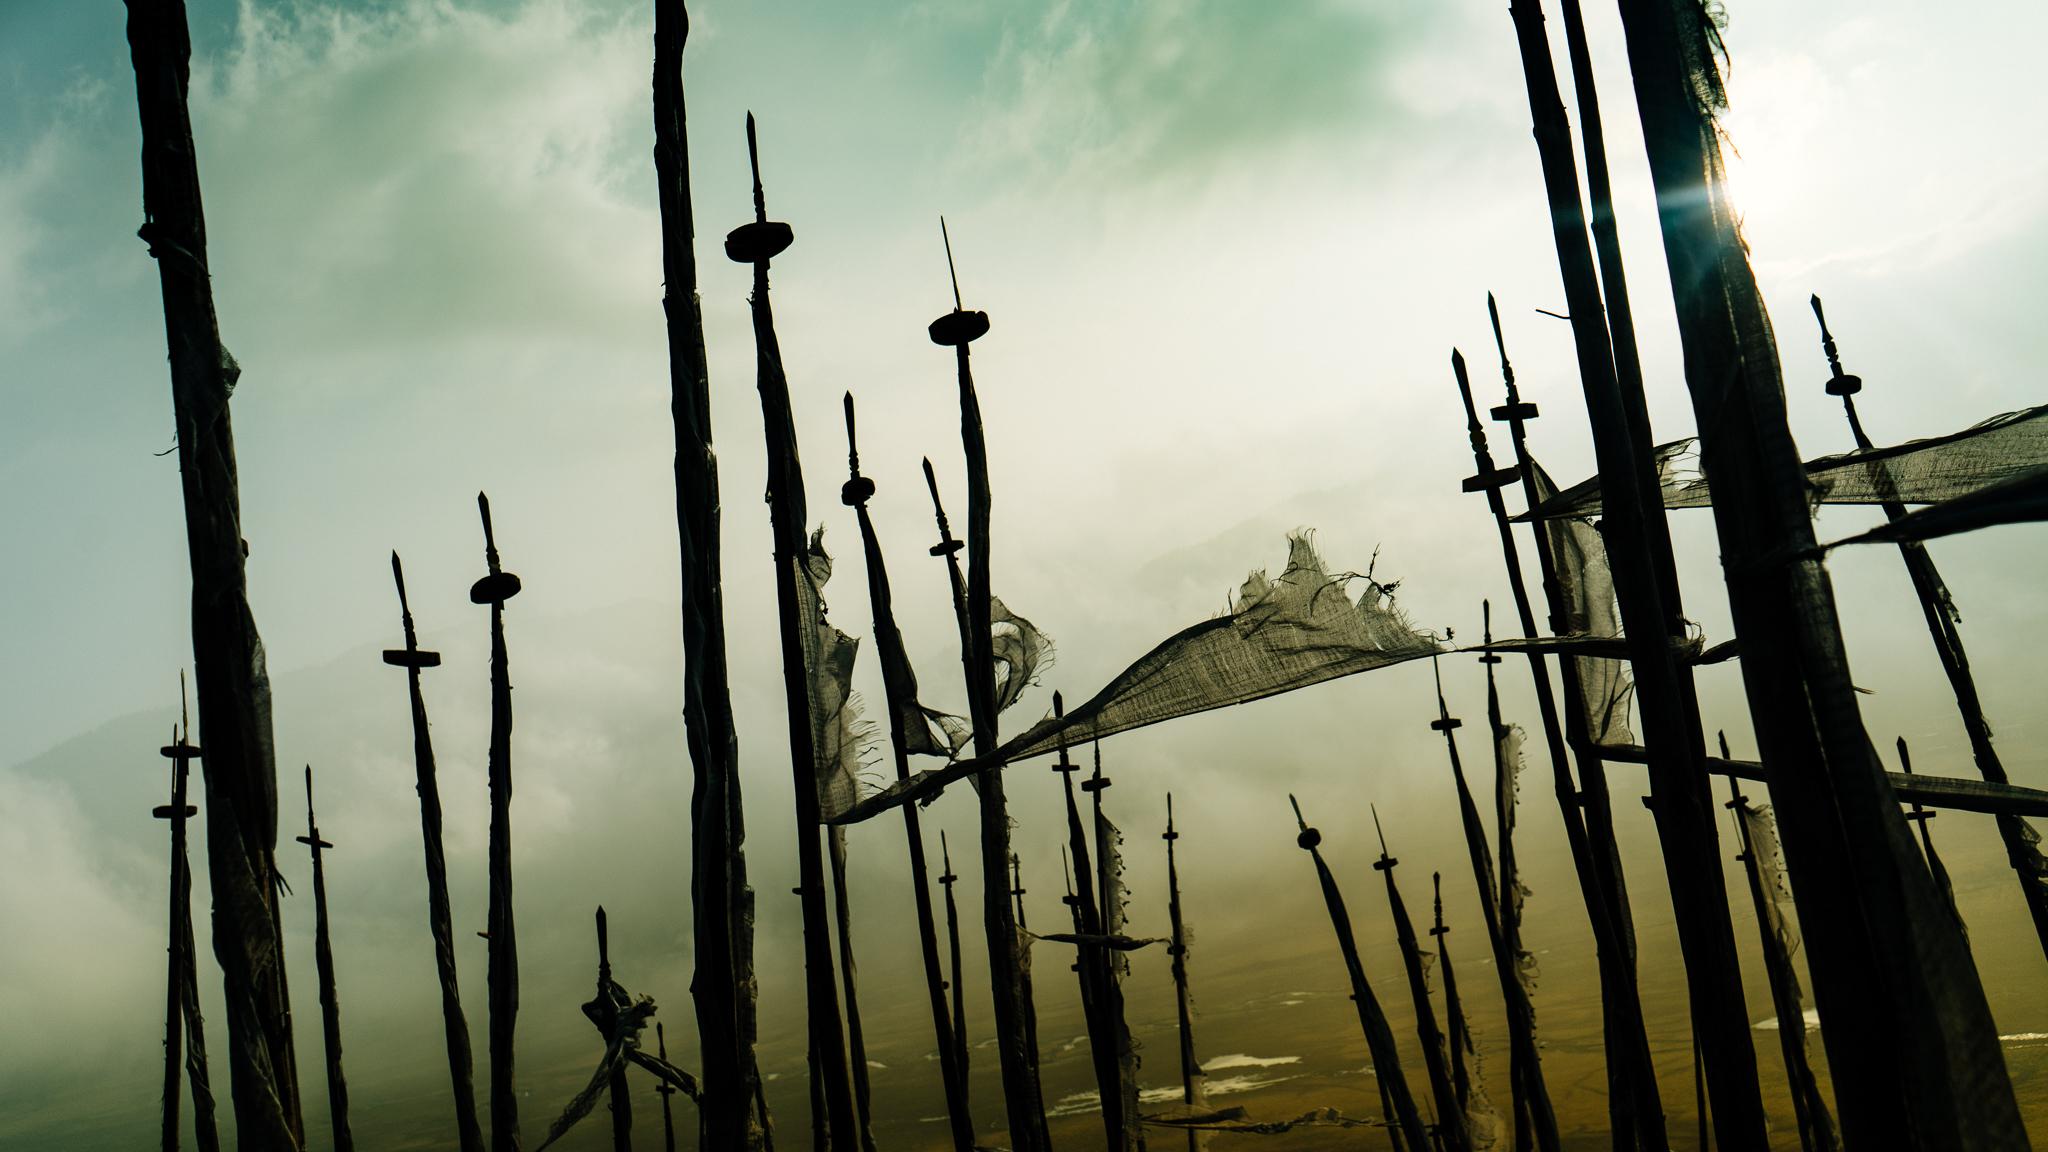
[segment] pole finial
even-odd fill
[[[745,124],[752,183],[752,190],[756,223],[766,223],[765,196],[760,170],[756,120],[752,110],[747,110]]]
[[[953,254],[950,245],[950,238],[945,219],[943,214],[940,218],[942,233],[942,239],[944,243],[948,266],[949,275],[954,299],[956,312],[963,310],[962,300],[957,279],[957,272]]]

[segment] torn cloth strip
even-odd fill
[[[813,531],[797,575],[798,599],[803,622],[802,641],[816,761],[816,779],[821,816],[828,817],[846,812],[859,797],[859,780],[869,732],[859,719],[858,705],[851,691],[851,680],[859,642],[828,623],[822,589],[832,572],[832,560],[822,545],[823,528]]]
[[[1054,751],[1062,738],[1071,744],[1213,709],[1243,703],[1428,655],[1439,649],[1432,638],[1414,628],[1375,580],[1354,603],[1347,591],[1348,575],[1329,575],[1306,533],[1292,534],[1286,568],[1277,579],[1255,571],[1242,586],[1229,613],[1176,633],[1121,673],[1090,700],[1057,719],[1048,718],[1005,745],[998,755],[1006,762]]]
[[[1818,458],[1803,464],[1814,504],[1938,503],[1967,495],[2048,463],[2048,404],[1995,416],[1956,433]],[[1712,502],[1707,480],[1699,468],[1696,440],[1686,439],[1659,446],[1653,451],[1665,508],[1708,507]],[[1597,476],[1544,500],[1526,519],[1598,515],[1602,506]]]
[[[2019,474],[1994,485],[1961,495],[1899,518],[1870,531],[1837,542],[1827,547],[1856,543],[1899,543],[1922,541],[1995,526],[2048,520],[2048,466],[2041,466]]]
[[[1596,639],[1622,636],[1620,611],[1603,538],[1589,519],[1573,517],[1546,520],[1543,527],[1564,604],[1565,618],[1557,623],[1567,635]],[[1572,655],[1580,684],[1586,735],[1593,745],[1635,743],[1627,723],[1633,687],[1627,659],[1604,655]],[[1555,484],[1539,464],[1530,463],[1537,497],[1548,503],[1556,492]]]

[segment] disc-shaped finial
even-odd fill
[[[990,323],[987,313],[980,311],[956,310],[945,314],[932,322],[928,327],[930,339],[937,345],[957,347],[967,345],[989,332]]]

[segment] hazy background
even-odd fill
[[[965,711],[919,456],[964,516],[951,360],[922,327],[950,304],[937,216],[950,220],[967,306],[988,309],[994,331],[975,348],[995,489],[995,587],[1057,639],[1059,661],[1007,720],[1022,725],[1048,707],[1050,687],[1081,698],[1167,633],[1220,611],[1247,570],[1284,560],[1290,528],[1317,528],[1331,568],[1379,570],[1420,624],[1476,635],[1480,599],[1507,597],[1484,502],[1457,491],[1471,467],[1446,356],[1461,343],[1494,402],[1484,291],[1496,290],[1524,389],[1545,413],[1535,447],[1562,481],[1591,470],[1523,88],[1504,4],[695,4],[688,62],[696,209],[717,441],[723,450],[726,606],[759,907],[764,1069],[784,1141],[803,1141],[799,936],[746,271],[716,241],[750,214],[741,117],[759,115],[770,211],[799,241],[775,266],[778,312],[814,512],[843,561],[830,589],[834,621],[867,631],[857,536],[835,496],[844,474],[837,402],[856,391],[864,464],[928,703]],[[326,1143],[296,767],[318,771],[356,1131],[367,1147],[448,1146],[444,1069],[401,675],[375,657],[400,639],[386,554],[403,553],[423,643],[447,654],[429,680],[471,1027],[484,1024],[485,615],[464,596],[483,568],[473,495],[492,494],[500,545],[527,587],[511,610],[523,1113],[533,1140],[599,1053],[576,1005],[589,996],[596,904],[610,908],[617,975],[654,996],[680,1063],[694,1064],[674,509],[648,90],[651,9],[608,1],[195,4],[192,99],[223,337],[245,369],[235,403],[252,600],[276,684],[285,902],[306,1107],[315,1147]],[[51,1149],[138,1146],[152,1139],[160,1072],[165,781],[189,592],[156,274],[134,232],[141,219],[132,74],[119,5],[0,4],[0,573],[9,676],[0,705],[0,1144]],[[1779,330],[1800,447],[1811,455],[1849,446],[1804,303],[1822,292],[1850,368],[1868,381],[1863,413],[1880,442],[1944,432],[2041,399],[2048,231],[2041,153],[2020,145],[2040,101],[2031,44],[2048,34],[2048,9],[2020,4],[1734,5],[1728,121],[1749,239]],[[1391,831],[1419,915],[1438,868],[1480,1041],[1493,1053],[1494,1094],[1506,1097],[1498,1003],[1420,663],[1110,741],[1111,811],[1127,831],[1134,931],[1165,932],[1161,821],[1171,787],[1183,844],[1201,1052],[1263,1119],[1326,1105],[1377,1113],[1309,862],[1294,846],[1285,792],[1301,795],[1345,884],[1384,1001],[1411,1035],[1366,802]],[[892,1147],[944,1140],[897,822],[853,833],[858,947],[882,1135]],[[1604,1118],[1590,946],[1540,755],[1524,785],[1524,861],[1547,1066],[1567,1129],[1597,1147]],[[2048,786],[2037,641],[2048,624],[2037,593],[2048,540],[2027,528],[1946,541],[1937,549],[2015,779]],[[1969,775],[1967,747],[1895,554],[1846,553],[1833,564],[1872,737],[1907,735],[1923,771]],[[2048,989],[1988,817],[1936,824],[2031,1123],[2048,1132]],[[1650,386],[1660,437],[1692,430],[1616,20],[1589,12]],[[1635,769],[1614,768],[1652,1027],[1675,1138],[1691,1131],[1689,1040],[1668,905]],[[1057,778],[1034,763],[1011,770],[1032,925],[1059,924]],[[1048,1095],[1090,1088],[1071,976],[1062,950],[1035,955]],[[1129,991],[1147,1084],[1175,1080],[1166,957],[1139,953]],[[1714,641],[1728,636],[1710,517],[1674,517],[1689,611]],[[970,966],[981,956],[971,801],[950,795],[929,811],[964,859]],[[1708,723],[1751,752],[1736,664],[1702,671]],[[1774,1034],[1758,1031],[1759,1065],[1786,1146],[1793,1143]],[[1770,1019],[1751,917],[1735,886],[1752,1017]],[[1453,709],[1476,720],[1484,686],[1469,658],[1446,662]],[[225,1021],[202,942],[217,1089],[226,1110]],[[991,1051],[976,1060],[976,1114],[985,1133],[1000,1117]],[[1509,713],[1533,724],[1525,675],[1503,666]],[[1872,509],[1823,516],[1824,536],[1860,527]],[[1071,1145],[1100,1132],[1091,1116],[1059,1122]],[[642,1093],[642,1140],[658,1139],[653,1094]],[[970,998],[969,1027],[987,1039],[986,995]]]

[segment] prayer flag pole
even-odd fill
[[[1430,1002],[1421,949],[1393,873],[1399,861],[1390,855],[1375,806],[1371,812],[1382,852],[1372,867],[1384,876],[1397,939],[1409,985],[1419,1039],[1435,1103],[1435,1143],[1441,1152],[1467,1152],[1472,1147],[1464,1111],[1450,1075],[1444,1039]]]
[[[347,1085],[343,1074],[338,999],[333,962],[324,870],[324,851],[334,846],[321,837],[315,820],[312,793],[312,768],[307,764],[304,773],[307,801],[307,834],[295,840],[308,846],[312,864],[316,919],[315,951],[319,1001],[322,1012],[325,1064],[334,1152],[353,1152],[353,1138],[349,1122]]]
[[[519,998],[510,834],[512,705],[503,616],[504,603],[522,590],[518,576],[501,569],[487,496],[480,491],[478,501],[486,548],[487,574],[472,585],[469,594],[472,604],[490,606],[491,655],[490,659],[491,711],[488,775],[491,812],[488,839],[489,896],[486,933],[488,966],[491,1139],[494,1152],[519,1152],[520,1140],[514,1064],[514,1040]]]

